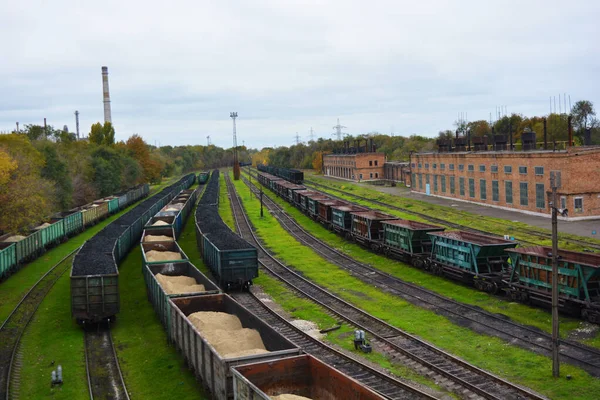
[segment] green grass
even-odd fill
[[[43,398],[62,399],[88,399],[87,382],[85,367],[83,330],[71,319],[70,305],[70,287],[69,270],[57,282],[40,305],[21,341],[22,363],[19,398],[24,399],[39,399]],[[50,388],[50,374],[59,364],[63,367],[64,385]]]
[[[514,302],[476,290],[445,278],[432,275],[401,262],[390,259],[367,250],[356,244],[351,243],[327,229],[269,191],[265,191],[265,195],[277,202],[291,216],[309,232],[316,237],[360,262],[366,264],[397,277],[405,281],[413,283],[463,303],[480,307],[489,312],[503,314],[518,322],[536,327],[550,333],[552,329],[550,311]],[[573,330],[581,326],[582,322],[577,319],[561,316],[561,334],[564,338]]]
[[[525,223],[475,214],[445,206],[431,204],[423,201],[385,193],[357,184],[349,182],[337,182],[313,175],[309,175],[310,179],[331,188],[339,189],[374,200],[380,201],[400,207],[405,208],[450,222],[459,224],[501,235],[510,234],[518,241],[523,240],[546,246],[551,246],[551,240],[533,236],[530,232],[550,233],[549,230],[529,225]],[[600,244],[600,240],[566,233],[559,233],[559,247],[577,251],[581,251],[586,247],[579,244],[574,244],[569,240],[582,240],[592,244]],[[369,201],[358,200],[351,196],[327,189],[319,188],[319,190],[341,197],[353,202],[381,209],[393,215],[400,215],[405,219],[421,220],[416,216],[402,213],[395,210],[375,205]]]
[[[286,263],[293,266],[308,278],[327,288],[341,297],[391,324],[420,337],[476,365],[513,381],[530,387],[553,398],[595,398],[594,393],[600,392],[600,380],[594,378],[580,369],[567,365],[562,366],[562,376],[571,375],[573,379],[569,381],[563,378],[551,379],[551,359],[535,354],[508,344],[499,339],[478,334],[453,324],[445,318],[434,313],[414,306],[394,296],[381,292],[377,289],[360,281],[338,267],[329,263],[307,248],[297,243],[277,222],[270,214],[266,213],[263,219],[257,218],[260,206],[258,201],[250,199],[244,184],[238,180],[235,184],[258,234],[265,243]]]

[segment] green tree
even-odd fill
[[[70,208],[73,190],[72,184],[67,165],[60,157],[56,149],[56,145],[50,142],[47,142],[42,146],[40,150],[43,155],[45,160],[45,164],[41,171],[41,175],[42,177],[54,182],[57,192],[58,203],[62,209]]]
[[[592,101],[582,100],[577,102],[576,102],[571,111],[573,118],[572,122],[575,129],[582,132],[589,127],[596,113]]]
[[[98,122],[91,126],[91,129],[88,138],[89,142],[101,145],[106,145],[110,146],[115,144],[115,132],[114,128],[110,122],[105,122],[103,125]]]

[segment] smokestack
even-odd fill
[[[510,146],[509,150],[512,151],[514,150],[513,145],[513,137],[512,122],[509,122],[509,128],[510,142]]]
[[[104,112],[104,119],[105,123],[108,122],[112,123],[111,113],[110,100],[109,88],[108,79],[108,68],[105,66],[103,66],[102,69],[103,94]]]
[[[543,126],[544,144],[544,150],[547,150],[547,119],[545,118],[543,118]]]
[[[47,122],[45,117],[44,120],[44,133],[46,137],[48,136],[47,129]]]
[[[572,121],[572,117],[570,114],[568,117],[568,141],[569,139],[568,147],[573,146],[573,140]]]
[[[74,114],[75,114],[76,126],[76,132],[77,140],[80,140],[80,136],[79,119],[79,111],[76,110]]]

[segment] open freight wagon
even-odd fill
[[[319,400],[383,400],[383,397],[350,377],[310,355],[302,355],[274,360],[236,366],[232,367],[234,400],[270,400],[272,396],[291,394]]]
[[[284,357],[300,354],[301,350],[294,344],[234,300],[226,294],[209,295],[185,297],[169,299],[171,320],[170,339],[183,354],[187,362],[210,392],[214,400],[227,400],[233,398],[233,381],[231,367],[261,361],[275,360]],[[201,334],[188,317],[191,313],[202,312],[220,312],[234,315],[238,317],[243,327],[258,331],[267,352],[245,356],[225,358],[219,354],[213,345]]]

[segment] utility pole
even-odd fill
[[[557,190],[561,185],[561,175],[560,171],[550,171],[550,180],[552,191],[552,362],[552,371],[553,377],[559,377],[560,373],[559,350],[559,332],[558,309],[558,251],[557,210]]]
[[[260,213],[260,217],[263,218],[263,193],[262,186],[260,186],[260,207],[261,205]]]
[[[230,118],[232,118],[233,122],[233,155],[234,167],[233,165],[234,180],[239,180],[240,176],[240,171],[237,152],[237,148],[236,125],[236,118],[238,117],[238,113],[236,112],[230,112]]]
[[[298,145],[300,142],[300,138],[298,132],[296,132],[296,134],[294,138],[295,138],[296,145]]]
[[[314,136],[313,129],[311,126],[310,133],[310,141],[314,141]]]
[[[19,128],[19,122],[16,122],[16,130],[17,134],[20,133]]]
[[[211,142],[210,139],[210,135],[208,135],[206,136],[207,142],[207,146],[210,146]]]

